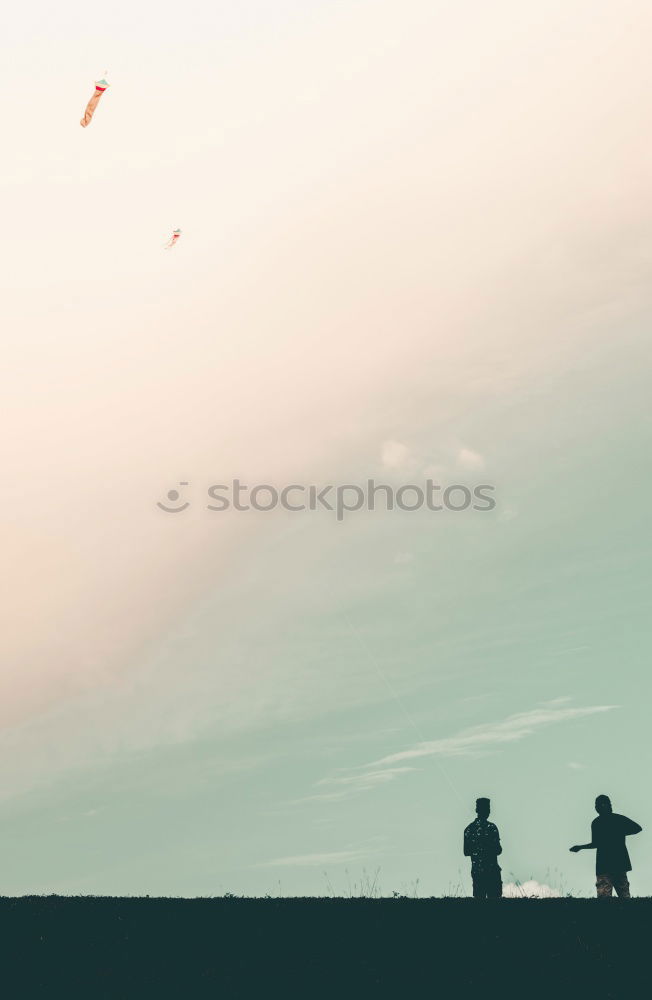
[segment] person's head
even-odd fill
[[[487,819],[490,814],[490,799],[485,797],[481,797],[476,800],[476,812],[479,819]]]
[[[612,805],[608,796],[603,794],[598,796],[595,801],[595,808],[598,814],[605,815],[612,813]]]

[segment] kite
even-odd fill
[[[86,107],[83,117],[80,122],[81,126],[85,127],[89,125],[102,95],[109,85],[105,78],[95,82],[95,90]]]
[[[173,232],[168,242],[164,247],[164,249],[169,249],[175,246],[178,241],[181,234],[181,230],[176,228]]]

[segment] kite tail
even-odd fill
[[[80,121],[81,126],[84,127],[88,126],[98,105],[100,99],[102,95],[107,88],[106,85],[102,85],[101,83],[97,83],[93,94],[86,107],[83,118]]]

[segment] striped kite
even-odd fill
[[[176,228],[173,232],[168,242],[164,247],[164,249],[170,249],[175,246],[178,241],[181,234],[181,230]]]
[[[87,127],[90,123],[102,95],[110,84],[104,79],[95,82],[95,90],[88,103],[85,110],[84,115],[80,122],[82,127]]]

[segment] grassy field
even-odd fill
[[[4,994],[7,998],[48,997],[121,998],[286,997],[474,997],[482,993],[491,997],[626,997],[649,982],[648,967],[652,899],[601,902],[577,899],[475,901],[466,899],[387,899],[233,898],[183,899],[70,897],[0,898],[0,932]]]

